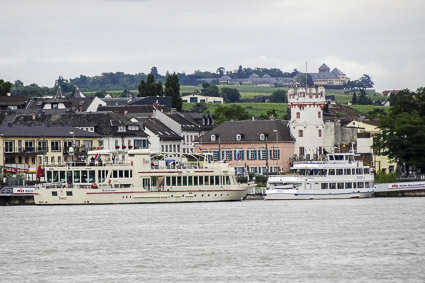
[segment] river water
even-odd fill
[[[373,198],[368,199],[308,201],[251,201],[223,203],[154,204],[140,205],[58,206],[26,206],[0,207],[0,282],[223,282],[425,282],[425,198]]]

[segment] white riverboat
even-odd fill
[[[255,185],[251,184],[240,184],[236,181],[234,168],[230,167],[228,163],[210,161],[213,156],[206,154],[186,154],[154,153],[144,149],[128,150],[128,162],[117,161],[115,153],[105,150],[91,151],[85,161],[72,162],[65,164],[53,166],[45,166],[44,171],[45,183],[43,183],[34,190],[34,200],[37,205],[78,204],[105,204],[150,203],[201,202],[226,201],[241,201]]]
[[[333,154],[327,154],[325,161],[296,161],[290,169],[296,173],[286,175],[272,176],[268,178],[265,200],[296,200],[319,199],[361,198],[371,197],[375,191],[374,186],[374,176],[372,171],[368,166],[364,166],[363,162],[356,159],[357,155],[350,153],[337,153]]]

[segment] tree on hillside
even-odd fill
[[[403,164],[407,166],[412,166],[425,172],[425,160],[424,156],[425,148],[425,90],[415,93],[408,90],[404,90],[394,95],[393,99],[394,105],[389,111],[389,113],[383,113],[379,115],[378,128],[382,131],[374,136],[374,149],[381,151],[383,155],[387,155],[390,159],[395,161],[399,164]]]
[[[366,105],[373,104],[373,103],[370,98],[368,98],[365,90],[363,89],[360,90],[360,95],[358,99],[358,104],[362,105]]]
[[[245,78],[245,76],[246,76],[243,68],[242,65],[239,65],[238,70],[236,72],[236,77],[239,78]]]
[[[219,92],[219,88],[215,85],[206,83],[203,83],[202,86],[201,94],[205,96],[219,97],[220,96]]]
[[[153,76],[155,80],[159,80],[157,79],[161,78],[161,76],[158,72],[157,67],[153,66],[151,69],[151,72],[150,72]]]
[[[349,81],[345,86],[351,90],[361,89],[365,90],[368,88],[372,88],[374,85],[373,81],[372,81],[370,76],[366,74],[362,74],[364,75],[360,78],[356,80]]]
[[[268,109],[265,114],[260,115],[260,118],[265,119],[269,119],[273,117],[274,118],[278,118],[278,115],[276,109]]]
[[[104,91],[99,91],[95,93],[95,96],[99,98],[105,98],[106,94],[106,92]]]
[[[357,104],[357,95],[355,91],[353,94],[351,103],[354,105]]]
[[[55,95],[56,91],[55,88],[41,87],[34,83],[29,85],[24,86],[22,82],[18,80],[15,83],[12,87],[12,95],[19,96],[37,97],[50,96]]]
[[[385,114],[385,110],[381,108],[373,108],[373,110],[372,110],[367,113],[370,119],[374,120],[375,119],[384,114]]]
[[[59,86],[61,89],[63,94],[70,93],[74,92],[76,88],[76,86],[71,84],[68,80],[65,79],[61,76],[59,76],[55,83],[55,88],[56,90]]]
[[[360,87],[364,89],[365,91],[368,88],[372,88],[374,85],[373,81],[372,81],[370,76],[366,74],[362,74],[364,75],[359,79],[360,85]]]
[[[24,83],[22,81],[18,80],[16,80],[12,87],[12,93],[13,93],[18,96],[24,95],[23,94],[24,88]]]
[[[225,68],[223,67],[219,67],[216,72],[221,76],[223,76],[225,72]]]
[[[204,113],[204,112],[209,109],[208,108],[206,104],[204,103],[197,103],[193,106],[191,111],[200,113]]]
[[[177,109],[179,112],[182,108],[183,102],[180,93],[180,87],[179,80],[175,72],[172,75],[168,74],[164,85],[165,85],[164,95],[166,96],[170,96],[172,99],[172,107]]]
[[[153,96],[162,96],[163,92],[162,85],[161,81],[155,82],[154,76],[151,72],[147,77],[147,81],[145,82],[143,78],[140,83],[138,88],[139,92],[138,96],[140,97]]]
[[[288,102],[287,97],[287,91],[280,89],[281,90],[276,90],[272,92],[272,94],[269,99],[269,102],[274,103],[286,103]]]
[[[11,93],[12,84],[9,82],[5,81],[2,79],[0,79],[0,96],[5,96],[9,93]]]
[[[240,94],[238,90],[234,88],[223,87],[220,91],[220,94],[223,98],[226,103],[239,102],[240,100]]]
[[[215,120],[217,124],[219,124],[225,121],[234,120],[245,120],[250,118],[250,114],[243,107],[239,105],[219,105],[214,111]]]
[[[307,81],[307,85],[310,86],[314,85],[314,82],[311,76],[311,75],[303,73],[299,73],[295,78],[295,80],[299,83],[304,86],[306,85],[306,81]]]

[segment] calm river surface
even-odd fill
[[[0,207],[0,282],[211,282],[425,282],[425,198],[375,198],[373,199],[269,202],[255,201],[220,203],[78,206],[26,206]]]

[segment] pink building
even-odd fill
[[[195,147],[203,152],[209,152],[213,154],[214,160],[226,160],[231,166],[235,167],[237,174],[252,173],[266,175],[267,167],[269,168],[269,174],[275,174],[279,172],[286,172],[290,170],[289,158],[293,156],[295,139],[291,136],[288,121],[274,120],[248,120],[246,121],[231,121],[225,122],[198,138]]]

